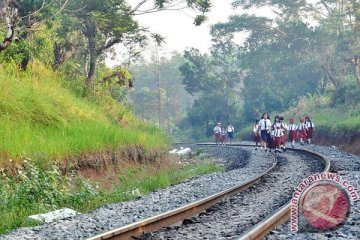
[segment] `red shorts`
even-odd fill
[[[298,133],[298,137],[304,139],[308,138],[307,137],[306,131],[304,130],[300,130]]]
[[[219,133],[215,133],[215,141],[217,142],[221,142],[222,140],[221,134]]]
[[[279,148],[282,143],[282,137],[275,137],[275,147]]]
[[[296,140],[297,132],[294,130],[290,130],[289,133],[289,137],[290,141],[295,141]]]
[[[253,140],[255,142],[260,142],[261,140],[260,134],[258,133],[254,133]]]

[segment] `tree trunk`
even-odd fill
[[[96,71],[96,64],[98,55],[96,47],[96,28],[95,24],[89,16],[85,20],[85,34],[88,40],[89,55],[90,55],[89,63],[89,67],[87,75],[86,83],[87,89],[91,89],[93,86],[93,82]]]
[[[354,73],[359,89],[360,87],[360,68],[359,66],[360,62],[360,58],[359,56],[355,56],[354,59]]]
[[[15,35],[15,27],[16,11],[9,5],[11,5],[11,1],[7,0],[1,0],[0,3],[0,13],[1,19],[4,19],[7,25],[7,31],[6,35],[4,39],[0,44],[0,52],[4,51],[6,48],[10,46],[14,39]]]
[[[8,31],[6,36],[2,42],[1,44],[0,42],[0,52],[4,51],[7,47],[9,47],[12,42],[14,38],[14,26],[10,25],[8,27]]]
[[[61,48],[60,44],[59,44],[55,41],[53,45],[53,49],[54,59],[53,68],[54,70],[58,69],[62,62],[63,56],[63,54],[61,54]]]
[[[82,69],[84,76],[87,76],[88,70],[88,54],[84,53],[86,54],[83,54],[83,67]]]
[[[158,61],[157,66],[157,82],[158,98],[158,122],[160,128],[161,125],[161,99],[160,82],[160,64]]]
[[[330,57],[331,56],[328,56],[326,57],[326,61],[325,65],[321,66],[321,67],[324,71],[327,77],[328,77],[335,87],[336,89],[339,85],[338,81],[332,73],[331,71],[330,60],[331,62]]]

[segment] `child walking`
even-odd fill
[[[266,113],[267,112],[263,113],[261,120],[259,122],[259,127],[261,139],[261,151],[263,147],[266,152],[267,152],[267,149],[270,138],[270,134],[271,122],[268,118],[268,114]]]
[[[272,126],[272,128],[274,132],[274,141],[275,153],[277,152],[281,152],[280,148],[282,144],[283,136],[283,128],[282,130],[279,116],[276,116],[274,122]]]
[[[305,116],[305,122],[307,129],[307,140],[308,144],[311,144],[311,140],[313,136],[315,126],[313,122],[311,120],[309,116]]]
[[[279,117],[280,123],[280,128],[282,129],[282,133],[283,133],[280,146],[283,151],[285,152],[286,150],[286,143],[287,139],[286,134],[288,130],[288,126],[284,121],[284,117],[282,116]]]
[[[300,118],[300,123],[298,127],[298,136],[300,139],[300,144],[303,145],[304,145],[304,139],[306,142],[307,136],[307,127],[305,123],[305,119],[304,118]]]
[[[295,125],[295,120],[292,116],[290,119],[290,123],[288,127],[289,133],[289,140],[290,138],[292,148],[296,147],[295,146],[295,143],[297,135],[297,130],[298,128],[296,124]]]
[[[213,132],[214,130],[215,141],[217,145],[220,144],[221,140],[221,131],[222,131],[221,127],[221,123],[220,122],[214,127]]]
[[[221,131],[221,137],[222,145],[226,145],[225,144],[227,140],[227,131],[225,127],[223,127]]]
[[[234,127],[229,123],[228,122],[227,131],[227,135],[229,142],[229,144],[230,146],[233,138],[234,131]]]
[[[253,140],[255,143],[255,150],[257,150],[259,142],[261,141],[261,138],[259,132],[259,120],[255,120],[255,123],[253,127]]]

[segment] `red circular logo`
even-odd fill
[[[345,190],[334,184],[329,182],[320,182],[322,183],[311,185],[301,197],[301,206],[303,215],[309,224],[313,227],[317,229],[324,230],[328,230],[336,227],[345,222],[347,216],[349,211],[350,205],[349,199],[347,194]]]

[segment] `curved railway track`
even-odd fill
[[[198,201],[176,209],[150,218],[100,234],[87,240],[114,239],[131,239],[136,236],[140,236],[146,233],[152,232],[164,227],[178,223],[185,219],[188,219],[201,213],[205,210],[208,209],[224,199],[228,199],[232,196],[247,189],[255,184],[259,183],[259,181],[273,171],[277,164],[277,158],[272,154],[273,162],[272,166],[259,175],[239,185],[223,191]],[[279,210],[267,217],[262,221],[243,233],[240,239],[259,239],[264,236],[276,226],[283,223],[289,219],[290,215],[290,203],[288,203]],[[322,161],[324,167],[323,171],[329,171],[330,167],[330,162],[323,156],[317,153],[301,149],[292,149],[290,150],[313,156]],[[232,147],[253,147],[253,145],[239,144],[233,144]],[[211,146],[215,144],[199,144],[197,145]]]

